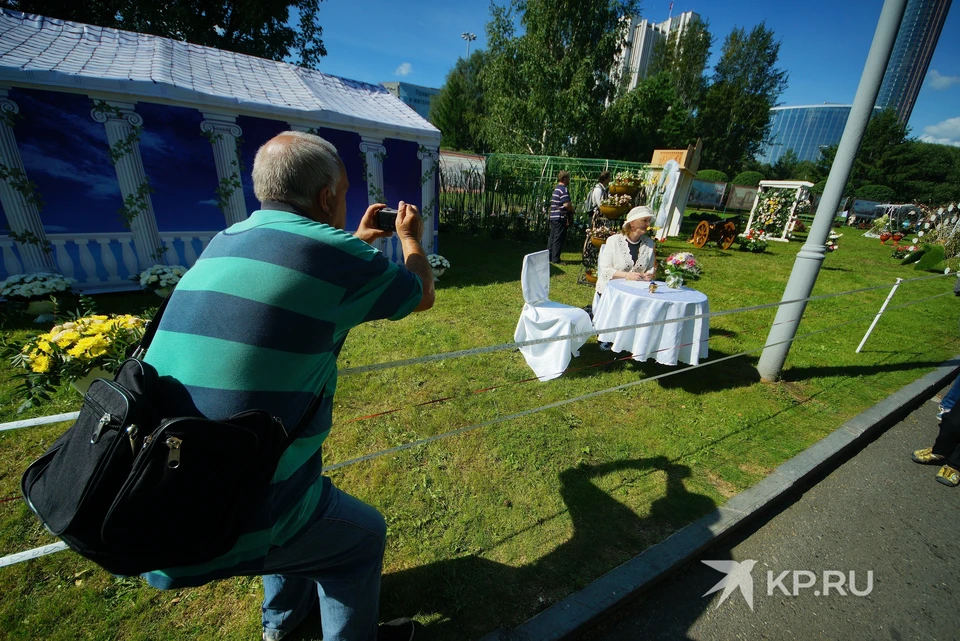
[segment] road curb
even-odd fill
[[[511,630],[501,628],[483,637],[480,641],[558,641],[572,638],[630,602],[642,592],[682,567],[704,550],[743,526],[762,510],[766,509],[795,487],[834,464],[904,418],[931,397],[960,371],[960,355],[956,355],[923,377],[906,386],[849,420],[833,432],[780,466],[756,485],[730,499],[727,503],[673,534],[669,537]]]

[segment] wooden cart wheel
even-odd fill
[[[692,243],[698,248],[703,248],[708,241],[710,233],[710,225],[708,221],[703,220],[696,227],[693,234]]]
[[[731,221],[726,221],[722,227],[722,236],[719,242],[720,247],[724,250],[728,250],[735,240],[737,234],[736,225]]]

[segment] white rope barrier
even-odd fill
[[[870,318],[874,314],[868,314],[851,320],[775,343],[767,344],[763,346],[707,362],[652,376],[636,381],[593,392],[493,419],[448,432],[418,440],[323,467],[324,473],[343,468],[465,433],[489,426],[520,418],[573,403],[629,388],[645,383],[677,375],[701,368],[710,366],[761,351],[765,348],[787,343],[817,335]],[[67,549],[67,545],[61,542],[10,555],[0,558],[0,568]],[[900,309],[945,296],[953,292],[946,292],[896,306],[890,310]]]

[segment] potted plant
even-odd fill
[[[75,281],[58,273],[50,272],[36,272],[32,273],[13,275],[0,282],[0,294],[9,301],[25,304],[27,313],[38,315],[34,322],[47,322],[53,320],[53,312],[55,308],[55,301],[58,294],[69,293]]]
[[[82,394],[96,378],[111,377],[125,359],[130,348],[142,338],[148,320],[134,315],[103,315],[91,314],[54,326],[50,331],[35,336],[19,347],[5,346],[4,350],[14,365],[27,371],[18,375],[22,380],[26,400],[20,409],[25,409],[38,400],[46,400],[54,389],[62,383],[69,383]]]
[[[628,212],[632,204],[632,199],[630,195],[627,194],[611,195],[601,201],[600,206],[600,213],[609,219],[616,219],[621,217]]]
[[[592,244],[596,247],[602,247],[610,236],[612,236],[615,232],[612,228],[601,225],[599,226],[587,229],[586,234],[590,239]]]
[[[763,253],[768,246],[767,234],[753,227],[749,232],[742,233],[737,236],[740,251],[748,251],[754,253]]]
[[[437,254],[429,254],[427,258],[432,270],[435,279],[437,279],[451,266],[448,260],[442,256]]]
[[[132,276],[131,279],[138,283],[144,290],[152,291],[161,298],[167,298],[179,282],[182,277],[189,269],[179,265],[171,266],[157,264],[150,267],[139,274]]]
[[[608,187],[608,190],[611,195],[632,195],[636,190],[635,177],[632,171],[622,171],[616,173]]]

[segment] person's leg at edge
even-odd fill
[[[960,398],[960,376],[958,376],[947,393],[943,397],[940,403],[940,413],[941,415],[952,410],[952,409]]]
[[[562,219],[556,223],[558,223],[558,236],[556,242],[556,259],[555,261],[558,265],[561,261],[561,256],[563,248],[565,244],[568,232],[568,228],[566,219]]]
[[[372,641],[376,639],[383,554],[385,547],[386,524],[379,511],[338,489],[325,477],[324,482],[324,496],[311,524],[291,541],[270,552],[266,558],[265,571],[282,575],[288,583],[291,577],[309,580],[319,594],[322,631],[324,640]],[[287,620],[297,625],[307,613],[299,613],[299,618],[290,615]],[[268,603],[265,597],[265,607],[276,603]],[[264,623],[266,627],[267,621],[265,609]],[[265,596],[267,583],[265,576]]]
[[[944,457],[955,458],[960,455],[957,450],[960,448],[960,413],[956,414],[950,412],[945,414],[941,422],[938,435],[932,449],[933,454],[939,455]]]
[[[557,242],[560,228],[556,220],[549,220],[549,235],[548,239],[549,261],[556,264],[560,259],[560,246]]]
[[[266,641],[272,641],[271,634],[277,634],[277,638],[292,631],[314,610],[317,598],[317,583],[312,580],[293,576],[287,577],[280,575],[264,575],[263,580],[264,598],[262,606],[262,624]]]

